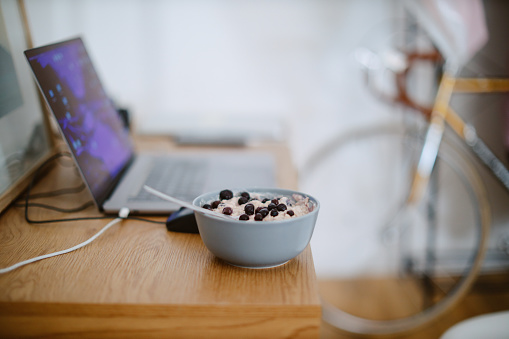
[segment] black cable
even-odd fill
[[[28,214],[29,207],[36,207],[48,209],[64,213],[76,213],[94,205],[92,201],[87,202],[75,208],[67,209],[62,208],[39,203],[29,203],[30,198],[52,197],[55,196],[72,193],[76,193],[82,190],[86,186],[83,184],[77,187],[57,190],[52,192],[47,192],[30,195],[30,192],[38,175],[41,170],[53,161],[64,156],[71,157],[70,153],[66,152],[59,152],[49,158],[35,170],[32,178],[29,183],[25,198],[25,203],[16,205],[15,206],[20,207],[25,206],[25,220],[29,223],[39,224],[88,220],[93,220],[112,219],[117,217],[115,216],[105,216],[83,217],[59,219],[37,220],[33,220],[29,218]],[[142,218],[132,217],[126,218],[145,222],[161,224],[165,224],[165,221],[156,221]]]
[[[79,212],[88,208],[89,207],[94,205],[93,201],[89,201],[75,208],[62,208],[45,204],[39,203],[29,203],[29,207],[35,207],[42,208],[59,212],[64,213],[74,213]],[[13,206],[18,207],[24,207],[27,205],[23,204],[16,204]]]
[[[39,173],[43,169],[49,164],[53,161],[61,157],[66,156],[70,156],[69,152],[60,152],[55,154],[49,158],[37,168],[32,177],[29,183],[26,194],[25,199],[25,220],[29,223],[33,223],[40,224],[44,223],[61,222],[67,221],[86,220],[99,219],[103,219],[106,217],[87,217],[86,219],[80,218],[64,219],[42,220],[33,220],[29,218],[29,208],[30,192]]]
[[[30,197],[32,199],[45,198],[49,197],[53,197],[61,195],[72,194],[81,192],[86,186],[82,184],[78,186],[77,187],[67,188],[57,190],[49,192],[44,192],[32,194]],[[22,199],[26,199],[26,195],[20,198]]]
[[[32,194],[30,196],[31,199],[36,199],[40,198],[51,197],[68,194],[78,193],[82,191],[86,187],[84,183],[79,184],[81,185],[75,187],[69,188],[65,188],[49,192],[44,192]],[[71,154],[67,152],[60,152],[53,157],[47,160],[51,161],[55,160],[59,157],[65,156],[71,158]],[[34,177],[42,167],[46,165],[46,161],[45,163],[41,164],[34,174]],[[21,199],[26,199],[26,196],[22,196]]]
[[[152,220],[138,217],[134,217],[130,216],[126,219],[135,220],[146,222],[158,224],[161,224],[166,225],[166,221],[160,221]]]
[[[32,220],[26,217],[26,213],[25,215],[25,219],[26,219],[28,223],[39,224],[49,223],[68,222],[76,221],[91,220],[100,220],[109,219],[113,219],[116,217],[111,216],[107,216],[87,217],[70,218],[64,219],[58,219],[38,220]]]

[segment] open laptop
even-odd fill
[[[142,186],[147,185],[166,194],[188,201],[204,192],[228,188],[255,187],[270,187],[275,185],[275,165],[273,157],[267,153],[255,153],[238,151],[193,153],[151,154],[135,154],[132,141],[128,131],[102,85],[81,38],[75,38],[69,40],[25,51],[25,55],[41,90],[73,155],[78,168],[99,209],[107,213],[115,213],[124,207],[130,208],[131,213],[148,214],[169,213],[180,207],[148,193]],[[126,65],[126,73],[132,67],[137,65]]]

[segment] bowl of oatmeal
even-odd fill
[[[283,265],[300,254],[308,245],[313,233],[320,206],[319,202],[311,196],[297,191],[275,188],[247,188],[242,189],[225,189],[204,194],[198,197],[193,201],[193,205],[205,209],[207,213],[194,212],[200,234],[205,245],[215,256],[232,265],[249,268],[268,268]]]

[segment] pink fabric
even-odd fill
[[[485,20],[485,11],[481,0],[410,0],[407,4],[409,9],[413,13],[430,36],[437,47],[449,62],[454,64],[458,67],[467,63],[470,58],[482,48],[488,39],[488,32]]]

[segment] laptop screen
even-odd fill
[[[124,127],[123,123],[114,106],[102,86],[83,43],[80,37],[63,42],[29,50],[25,52],[27,58],[41,90],[52,111],[73,154],[81,172],[95,199],[99,203],[104,199],[115,182],[118,175],[130,161],[133,155],[133,148],[128,132]]]

